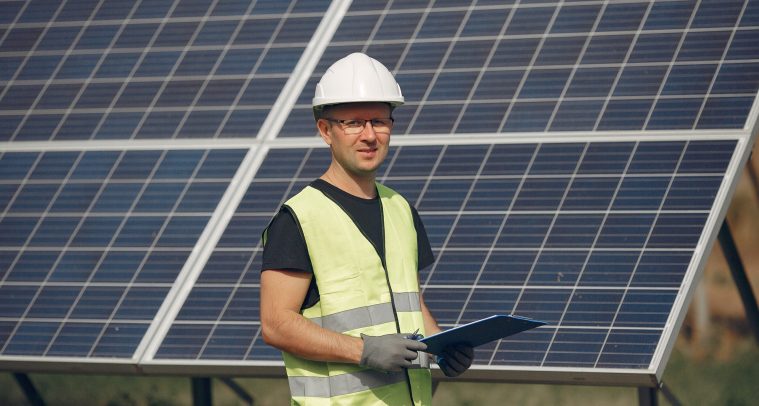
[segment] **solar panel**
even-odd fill
[[[548,325],[477,349],[476,361],[466,378],[649,386],[661,376],[691,294],[737,181],[736,175],[757,137],[759,1],[564,1],[307,1],[169,0],[137,2],[70,0],[61,3],[0,1],[0,310],[0,368],[64,368],[74,362],[93,372],[119,362],[140,373],[282,375],[280,352],[262,343],[258,310],[261,231],[282,203],[324,171],[331,157],[315,133],[309,104],[315,83],[333,61],[351,52],[364,51],[394,71],[408,103],[395,111],[394,147],[378,176],[419,208],[437,260],[421,273],[425,298],[442,327],[450,327],[496,313],[514,313],[549,321]]]
[[[393,69],[409,103],[397,112],[395,134],[500,133],[558,131],[659,130],[722,128],[742,128],[759,87],[757,52],[751,41],[757,39],[755,5],[742,1],[704,1],[699,4],[684,1],[588,2],[434,2],[432,8],[423,2],[353,2],[279,135],[285,137],[315,134],[310,119],[310,91],[331,62],[348,53],[363,50]]]
[[[9,152],[0,154],[0,181],[3,199],[0,215],[1,254],[0,281],[1,320],[0,355],[24,357],[62,357],[131,359],[175,280],[244,155],[246,150],[165,150],[123,151]]]
[[[116,363],[135,364],[161,316],[160,307],[169,304],[183,277],[179,277],[207,225],[249,149],[224,150],[217,144],[194,144],[195,151],[165,150],[167,143],[150,143],[154,139],[255,137],[329,6],[329,1],[141,1],[135,2],[71,0],[59,3],[41,1],[0,3],[0,139],[10,151],[2,156],[8,169],[25,153],[62,163],[40,167],[54,175],[77,169],[87,181],[64,178],[26,184],[30,174],[10,172],[2,184],[3,266],[0,298],[9,305],[1,317],[0,362],[47,360],[66,358],[68,363],[107,358]],[[104,155],[117,157],[116,182],[87,171],[109,170]],[[56,147],[56,141],[85,141],[63,150]],[[108,363],[97,362],[83,368],[97,368]],[[43,148],[33,141],[54,141]],[[186,171],[202,164],[197,175]],[[156,182],[149,168],[158,170]],[[15,146],[31,141],[33,146]]]
[[[260,259],[262,252],[261,233],[284,200],[307,184],[327,162],[328,156],[298,149],[271,150],[259,168],[257,177],[251,183],[203,270],[199,276],[155,356],[156,359],[223,359],[246,360],[281,360],[280,352],[264,344],[260,337],[260,323],[258,317],[258,307]]]
[[[383,182],[405,194],[420,211],[438,262],[420,274],[426,300],[443,328],[469,322],[497,313],[514,313],[547,321],[550,325],[477,350],[476,365],[505,366],[647,369],[664,332],[709,214],[737,144],[734,140],[685,140],[669,141],[545,143],[533,144],[509,143],[396,148],[381,171]],[[261,342],[258,315],[258,276],[262,248],[259,234],[282,203],[319,174],[330,158],[326,149],[271,149],[155,356],[159,359],[265,361],[278,359],[278,354]]]
[[[328,6],[328,1],[250,2],[228,1],[141,1],[130,3],[91,0],[60,2],[3,2],[6,29],[0,39],[0,83],[0,106],[3,124],[0,128],[0,141],[255,137],[268,112],[293,70]]]

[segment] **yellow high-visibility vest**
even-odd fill
[[[382,211],[385,258],[381,258],[372,244],[346,212],[335,202],[320,191],[309,186],[285,203],[294,215],[305,240],[321,300],[314,305],[301,311],[304,317],[321,326],[340,333],[358,337],[362,334],[375,336],[393,333],[412,333],[417,330],[424,335],[424,325],[421,310],[418,277],[417,237],[409,204],[402,196],[381,184],[377,184]],[[293,405],[431,405],[431,375],[429,369],[418,365],[397,373],[388,373],[350,364],[306,360],[285,352],[283,356],[287,370]]]

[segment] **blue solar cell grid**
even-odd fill
[[[60,1],[0,2],[0,141],[255,137],[261,125],[321,20],[329,1],[198,1],[194,0],[125,2],[119,1]]]
[[[395,134],[421,134],[637,130],[680,130],[743,127],[759,87],[759,15],[756,2],[739,0],[700,1],[563,2],[547,1],[523,2],[436,2],[418,1],[412,2],[354,1],[322,57],[279,136],[284,137],[308,136],[315,134],[309,113],[313,87],[331,62],[351,52],[362,51],[376,58],[394,71],[408,103],[396,112]]]
[[[647,369],[663,331],[735,148],[736,141],[645,141],[437,146],[407,146],[394,148],[380,172],[381,180],[407,197],[419,210],[438,261],[420,274],[426,301],[441,326],[448,327],[500,313],[512,313],[547,321],[549,325],[477,350],[477,364]],[[325,149],[271,149],[160,348],[155,358],[278,360],[280,355],[260,340],[258,298],[262,230],[281,204],[324,170],[330,161]]]
[[[245,150],[157,150],[153,151],[9,152],[0,154],[0,355],[130,358],[153,319],[245,154]]]
[[[628,131],[744,129],[759,88],[759,0],[508,1],[352,0],[346,14],[326,12],[333,2],[325,0],[145,0],[130,2],[115,0],[0,0],[0,142],[55,141],[24,152],[0,151],[0,357],[133,358],[164,301],[193,249],[250,149],[144,149],[143,140],[255,138],[308,45],[318,54],[324,38],[312,38],[322,20],[342,19],[277,136],[310,138],[315,134],[310,102],[316,82],[334,60],[360,50],[381,61],[394,72],[408,103],[395,111],[395,135],[466,134],[541,132],[570,136],[563,142],[525,139],[521,144],[473,140],[471,145],[406,145],[392,148],[378,180],[401,192],[420,211],[437,260],[420,274],[426,301],[444,328],[502,312],[545,320],[550,324],[476,349],[476,365],[650,370],[654,353],[659,352],[678,298],[691,287],[682,285],[710,215],[723,203],[716,200],[739,141],[674,135],[675,139],[614,140]],[[280,352],[261,341],[258,302],[262,231],[283,202],[324,171],[331,160],[327,149],[264,143],[265,157],[211,253],[154,354],[147,354],[147,361],[280,361]],[[56,151],[57,141],[111,141],[111,150]],[[587,141],[584,135],[601,131],[611,134],[602,141]]]
[[[157,353],[155,359],[190,359],[281,360],[280,352],[264,343],[260,334],[259,309],[259,276],[263,247],[261,236],[263,230],[284,201],[297,192],[329,164],[329,155],[322,150],[281,150],[273,149],[268,154],[230,221]]]

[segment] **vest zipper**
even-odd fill
[[[335,203],[351,220],[359,231],[372,246],[380,259],[384,273],[388,289],[390,293],[390,300],[397,333],[401,333],[400,325],[397,313],[395,302],[387,268],[385,256],[380,254],[380,252],[376,244],[370,239],[366,233],[358,224],[351,214],[335,200],[326,194],[322,192],[325,196]],[[382,199],[379,195],[379,189],[377,191],[380,208],[381,239],[383,246],[383,254],[385,251],[384,212],[382,203]],[[415,403],[408,369],[404,369],[404,373],[412,405]]]
[[[401,334],[401,331],[395,303],[393,291],[391,285],[387,268],[385,255],[379,255],[379,251],[375,245],[375,249],[380,257],[381,262],[385,275],[388,288],[390,295],[391,304],[393,311],[397,332]],[[384,211],[381,197],[378,196],[380,208],[381,239],[383,246],[382,252],[386,254],[385,248]],[[413,396],[411,381],[408,369],[404,369],[404,372],[411,402],[412,405],[415,404]],[[365,235],[372,245],[374,245],[369,238]],[[379,195],[379,191],[377,190],[378,195]],[[360,231],[360,227],[358,227]]]

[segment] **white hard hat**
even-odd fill
[[[386,102],[395,107],[404,104],[404,99],[400,87],[391,73],[383,64],[363,53],[353,53],[332,64],[321,78],[315,89],[315,95],[312,101],[312,106],[315,110],[327,105],[356,102]]]

